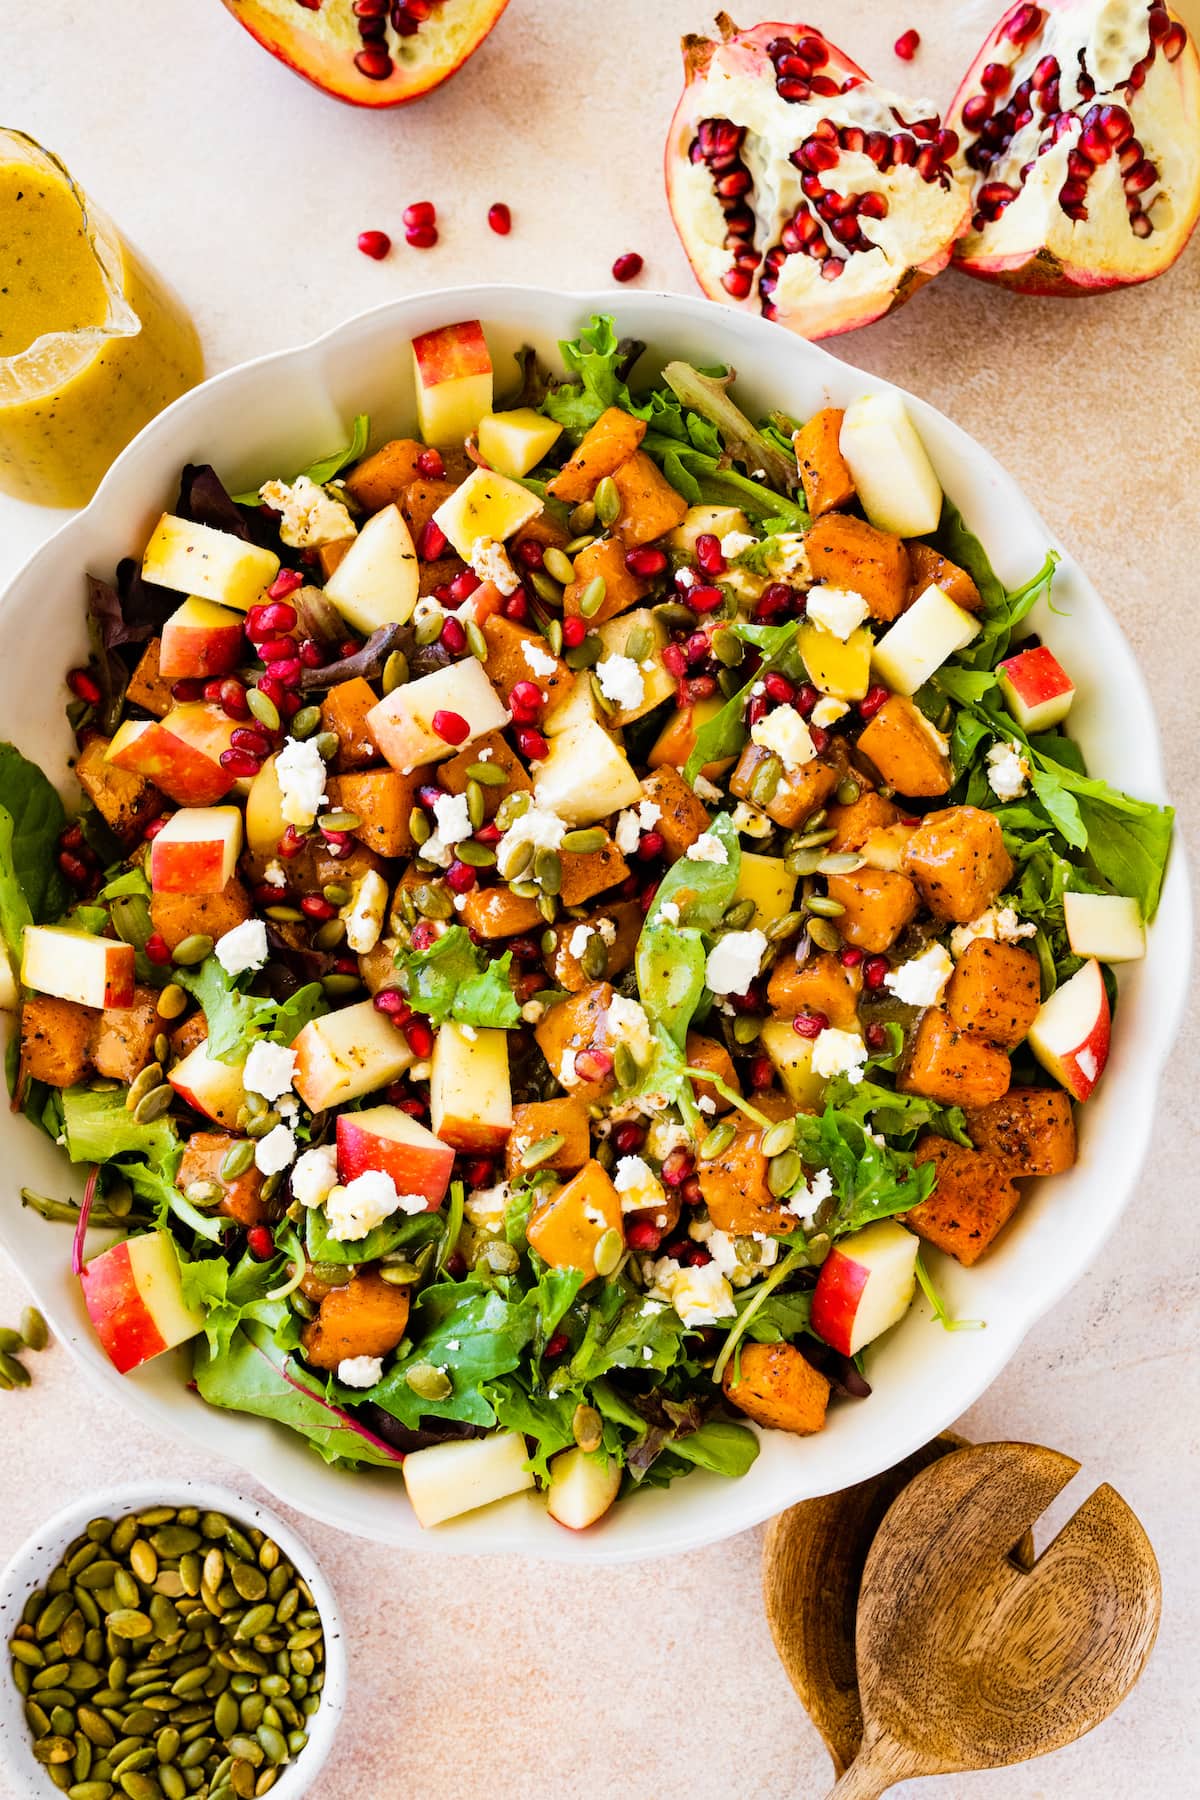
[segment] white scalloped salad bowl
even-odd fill
[[[767,1431],[752,1470],[738,1481],[703,1472],[621,1503],[588,1533],[560,1529],[535,1497],[520,1495],[427,1532],[417,1525],[396,1472],[331,1470],[291,1432],[251,1417],[212,1409],[187,1388],[187,1350],[162,1357],[128,1377],[114,1372],[91,1332],[70,1266],[70,1233],[21,1208],[20,1186],[55,1195],[81,1190],[80,1172],[23,1119],[3,1114],[0,1137],[8,1177],[0,1206],[0,1240],[23,1270],[55,1328],[97,1385],[151,1423],[248,1469],[282,1499],[318,1519],[382,1543],[447,1552],[513,1552],[579,1562],[613,1562],[690,1549],[746,1529],[795,1502],[851,1485],[887,1468],[953,1422],[1003,1369],[1028,1330],[1087,1268],[1130,1200],[1153,1125],[1157,1084],[1184,1006],[1190,934],[1187,874],[1176,850],[1144,962],[1124,967],[1112,1058],[1100,1088],[1082,1111],[1080,1160],[1070,1172],[1033,1187],[1014,1222],[985,1261],[970,1271],[933,1252],[934,1274],[953,1311],[987,1321],[982,1332],[945,1333],[923,1301],[867,1355],[872,1398],[833,1406],[825,1432],[806,1440]],[[69,790],[63,672],[85,656],[84,572],[109,575],[120,558],[141,549],[159,512],[173,503],[183,463],[210,460],[233,492],[345,442],[354,413],[370,411],[373,444],[410,427],[414,412],[408,345],[414,334],[463,318],[483,321],[501,386],[514,350],[527,342],[557,368],[557,340],[573,337],[594,310],[615,314],[619,330],[649,345],[636,377],[647,381],[671,357],[736,368],[738,396],[751,415],[779,407],[798,416],[885,385],[773,326],[693,299],[652,292],[569,294],[533,288],[479,286],[398,299],[340,326],[310,345],[264,357],[210,380],[168,408],[119,457],[92,503],[36,553],[0,602],[0,678],[5,734]],[[1054,612],[1041,603],[1031,620],[1071,671],[1080,693],[1070,723],[1094,772],[1144,798],[1164,798],[1157,728],[1143,680],[1120,630],[1077,564],[1064,552],[1054,586]],[[1052,537],[1030,503],[988,453],[928,404],[908,401],[944,488],[985,546],[1006,586],[1017,586],[1040,566]]]

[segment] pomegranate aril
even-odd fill
[[[880,955],[873,955],[868,957],[864,965],[864,983],[869,990],[876,991],[882,987],[885,977],[889,972],[890,966],[886,958]]]
[[[625,1121],[617,1126],[613,1134],[613,1140],[615,1147],[620,1154],[631,1154],[640,1149],[645,1139],[645,1128],[634,1121]]]
[[[751,271],[741,266],[734,265],[721,276],[722,287],[733,299],[743,299],[749,296],[753,283],[753,277]]]
[[[613,1056],[604,1049],[590,1048],[576,1053],[575,1064],[575,1072],[584,1082],[596,1082],[604,1080],[611,1074],[613,1066]]]
[[[611,271],[613,278],[620,283],[630,282],[640,274],[644,266],[644,258],[634,251],[620,255],[614,262]]]
[[[445,554],[448,541],[445,534],[431,517],[423,527],[419,536],[417,546],[418,555],[422,561],[436,561]]]
[[[509,707],[515,721],[524,724],[533,723],[541,712],[545,703],[545,698],[541,689],[531,680],[521,680],[514,684],[509,695]]]
[[[181,703],[188,703],[198,701],[205,695],[205,683],[199,679],[183,678],[173,684],[171,690],[172,698]]]
[[[310,894],[302,897],[300,901],[300,907],[306,916],[321,921],[327,921],[337,915],[338,908],[324,899],[321,895]]]
[[[149,961],[158,966],[165,966],[171,962],[171,951],[161,934],[153,932],[147,940],[144,947],[145,953]]]
[[[625,552],[625,567],[635,575],[647,578],[658,576],[664,572],[668,565],[667,555],[661,550],[649,545],[642,545]]]
[[[897,57],[905,61],[912,61],[920,44],[920,38],[918,30],[910,28],[903,33],[895,42],[894,51]]]
[[[689,665],[706,660],[710,653],[711,645],[707,633],[699,631],[686,638],[684,646],[685,654]]]
[[[1039,7],[1031,4],[1021,6],[1009,21],[1006,34],[1014,44],[1022,44],[1035,34],[1043,22],[1043,16]]]
[[[252,1258],[259,1262],[269,1261],[276,1255],[276,1248],[273,1233],[267,1225],[253,1225],[247,1230],[246,1237],[247,1248]]]
[[[858,204],[858,209],[860,217],[879,219],[886,217],[888,212],[888,203],[886,197],[880,192],[868,192],[861,195]]]
[[[530,761],[542,761],[548,756],[549,750],[546,738],[538,731],[527,725],[518,727],[516,733],[517,745],[520,753]]]
[[[281,659],[289,658],[294,654],[295,645],[292,639],[286,636],[274,636],[263,641],[258,647],[258,654],[265,665]]]
[[[474,867],[457,860],[450,865],[446,873],[446,881],[453,893],[464,894],[473,889],[476,884],[477,873]]]
[[[581,617],[573,616],[563,619],[562,624],[563,644],[565,648],[577,648],[583,641],[587,633],[586,623]]]
[[[1011,84],[1012,72],[1008,65],[996,62],[986,64],[980,75],[981,85],[989,93],[1005,93]]]
[[[882,685],[877,685],[869,688],[867,693],[858,704],[858,709],[861,717],[865,720],[873,718],[890,697],[890,691]]]
[[[461,621],[448,615],[443,621],[439,642],[452,654],[460,654],[466,647],[466,633]]]
[[[457,574],[448,585],[448,593],[450,602],[455,605],[459,605],[480,587],[481,581],[472,569],[464,569]]]
[[[75,696],[89,705],[96,705],[100,703],[102,696],[100,687],[87,670],[81,668],[71,669],[67,676],[67,685]]]
[[[628,1226],[625,1235],[625,1240],[629,1249],[639,1253],[648,1253],[657,1250],[661,1242],[662,1230],[649,1221],[636,1221]]]
[[[406,243],[411,247],[422,249],[430,248],[436,245],[438,241],[438,232],[435,225],[413,227],[406,229],[405,236]]]
[[[432,1028],[422,1020],[410,1020],[402,1027],[410,1049],[418,1059],[424,1059],[432,1053],[434,1038]]]
[[[397,989],[384,989],[374,995],[373,1002],[375,1009],[399,1023],[411,1015],[411,1010],[404,996]]]
[[[992,112],[992,103],[988,95],[984,93],[970,97],[965,103],[962,109],[962,120],[964,127],[972,131],[979,131]]]
[[[774,700],[781,703],[789,703],[794,699],[795,690],[791,682],[777,672],[771,672],[764,679],[765,692]]]
[[[258,775],[261,764],[259,758],[244,750],[230,747],[219,756],[220,766],[237,779]]]
[[[301,662],[306,668],[315,668],[323,666],[325,661],[325,653],[323,647],[311,639],[304,639],[298,646],[298,655]]]
[[[1060,77],[1060,68],[1057,58],[1052,55],[1046,55],[1038,62],[1031,78],[1033,91],[1040,91],[1046,88]]]
[[[494,203],[489,209],[487,216],[488,225],[492,231],[498,235],[508,235],[511,230],[511,211],[506,203]]]
[[[527,600],[524,594],[520,592],[516,592],[503,601],[502,610],[505,617],[515,622],[522,622],[527,618],[529,609]]]
[[[724,604],[724,596],[717,586],[702,584],[693,587],[688,591],[686,604],[694,611],[701,613],[712,612]]]
[[[715,576],[725,573],[727,565],[721,549],[720,541],[713,533],[700,533],[696,539],[694,548],[697,564],[706,575]]]
[[[1164,56],[1168,62],[1174,63],[1183,52],[1187,42],[1187,32],[1183,24],[1177,21],[1171,24],[1161,41],[1161,48]]]
[[[392,246],[392,240],[388,234],[380,230],[368,230],[358,234],[357,247],[362,254],[374,260],[383,260],[388,254]]]
[[[434,714],[431,722],[434,733],[445,742],[456,746],[464,743],[470,734],[470,728],[466,719],[456,712],[440,708]]]
[[[686,672],[686,653],[682,645],[673,643],[666,645],[661,653],[661,658],[663,665],[676,681],[681,679]]]
[[[254,728],[243,728],[239,727],[231,733],[230,743],[232,747],[248,751],[254,756],[265,757],[270,753],[270,738],[263,732]]]
[[[807,1012],[797,1015],[793,1020],[793,1029],[796,1034],[806,1038],[815,1038],[830,1026],[828,1018],[823,1012]]]
[[[639,859],[643,861],[648,861],[662,854],[665,846],[665,841],[662,834],[655,829],[642,834],[636,852]]]
[[[1123,186],[1127,194],[1142,193],[1158,179],[1158,173],[1154,164],[1144,158],[1123,176]]]
[[[411,204],[405,208],[402,216],[404,225],[408,228],[414,228],[435,225],[437,216],[434,203],[426,201]]]
[[[219,682],[217,697],[220,705],[228,717],[239,719],[249,718],[250,710],[246,698],[246,691],[242,683],[231,678]]]

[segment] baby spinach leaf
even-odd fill
[[[66,903],[67,891],[55,857],[57,839],[65,820],[64,806],[56,788],[36,765],[25,758],[12,744],[0,744],[0,797],[12,824],[6,855],[0,863],[0,876],[9,869],[24,896],[35,924],[59,917]]]
[[[423,1415],[487,1425],[494,1423],[495,1411],[483,1392],[483,1385],[516,1369],[538,1323],[536,1293],[507,1295],[498,1287],[487,1287],[475,1276],[462,1281],[441,1283],[421,1291],[408,1325],[412,1346],[374,1389],[372,1399],[404,1424],[415,1426]],[[453,1383],[452,1393],[445,1400],[433,1401],[420,1397],[405,1380],[408,1369],[426,1362],[445,1370]]]
[[[735,620],[730,627],[736,634],[763,652],[763,660],[754,673],[712,718],[698,729],[694,748],[683,770],[685,778],[694,787],[697,776],[708,763],[736,756],[746,743],[749,733],[744,718],[746,703],[751,688],[768,673],[780,667],[789,654],[799,629],[799,620],[777,627],[750,626]]]
[[[534,1393],[518,1376],[514,1375],[502,1381],[486,1384],[485,1397],[492,1407],[497,1421],[503,1428],[522,1432],[535,1446],[527,1465],[538,1480],[544,1484],[549,1481],[549,1461],[556,1454],[574,1444],[572,1419],[580,1398],[576,1390],[563,1391],[553,1398],[547,1393]]]
[[[675,1434],[670,1440],[670,1453],[688,1463],[728,1477],[737,1477],[745,1474],[756,1460],[760,1448],[758,1440],[752,1431],[731,1421],[711,1419],[692,1432]]]
[[[373,1261],[400,1249],[416,1251],[439,1236],[443,1228],[439,1212],[428,1212],[412,1215],[399,1213],[372,1228],[362,1239],[340,1240],[330,1235],[328,1219],[320,1206],[306,1209],[305,1234],[309,1256],[313,1262],[350,1265]]]
[[[480,1028],[511,1028],[519,1023],[520,1010],[509,983],[510,951],[492,961],[474,946],[465,927],[454,925],[424,951],[398,951],[396,958],[402,988],[411,1006],[430,1017],[435,1026],[450,1020]]]

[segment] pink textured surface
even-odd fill
[[[657,170],[661,137],[677,92],[677,37],[708,23],[699,1],[518,0],[470,67],[421,106],[375,120],[323,100],[270,61],[212,0],[185,8],[132,0],[105,10],[49,0],[5,25],[0,115],[55,147],[188,298],[214,368],[311,334],[379,299],[432,282],[530,278],[582,285],[603,279],[615,255],[636,247],[648,259],[644,282],[694,291],[665,212]],[[758,1533],[672,1563],[594,1572],[396,1555],[297,1521],[335,1582],[351,1629],[351,1701],[342,1736],[314,1800],[515,1800],[549,1777],[606,1797],[815,1796],[827,1786],[828,1765],[775,1660],[758,1601]],[[1187,830],[1195,826],[1196,577],[1200,244],[1156,284],[1088,304],[1023,300],[947,275],[890,321],[830,346],[850,363],[897,379],[941,406],[1004,460],[1093,577],[1134,643],[1164,721],[1169,772]],[[1195,1027],[1180,1043],[1163,1091],[1158,1142],[1126,1230],[960,1425],[966,1436],[1035,1438],[1080,1457],[1086,1480],[1109,1479],[1139,1512],[1162,1559],[1166,1593],[1162,1636],[1146,1676],[1126,1706],[1095,1734],[1048,1762],[973,1778],[980,1800],[1084,1800],[1152,1788],[1165,1800],[1192,1793],[1199,1745],[1192,1710],[1177,1703],[1200,1675],[1200,1589],[1195,1566],[1198,1251],[1191,1099],[1199,1072]],[[60,1350],[36,1360],[33,1390],[0,1397],[0,1559],[69,1494],[166,1472],[239,1478],[100,1410]],[[905,91],[945,101],[999,7],[973,0],[912,0],[895,13],[859,0],[801,11],[831,21],[846,52]],[[0,502],[0,581],[56,519]],[[440,247],[423,255],[402,246],[401,208],[424,197],[439,203]],[[381,265],[358,255],[353,240],[367,226],[389,230],[400,247]],[[0,1320],[13,1320],[25,1296],[16,1271],[0,1267]],[[513,207],[512,237],[491,235],[484,215],[496,198]],[[916,61],[899,64],[890,44],[910,24],[923,35]],[[968,1783],[951,1779],[908,1791],[958,1800]],[[137,111],[114,105],[114,93],[136,79]]]

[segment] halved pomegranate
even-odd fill
[[[713,299],[762,313],[808,338],[825,337],[869,323],[896,307],[945,266],[968,217],[965,193],[948,164],[958,142],[928,102],[907,100],[876,83],[812,26],[767,22],[741,32],[721,13],[719,41],[692,36],[684,39],[685,88],[671,125],[665,156],[668,197],[678,233],[702,288]]]
[[[956,94],[948,116],[962,142],[955,162],[971,179],[972,227],[955,250],[956,264],[969,274],[1033,294],[1079,296],[1150,279],[1175,261],[1200,216],[1200,60],[1188,32],[1160,0],[1045,0],[1010,7],[981,50]]]
[[[327,93],[353,104],[374,108],[392,107],[414,100],[446,80],[474,53],[504,10],[508,0],[222,0],[228,11],[273,55]]]

